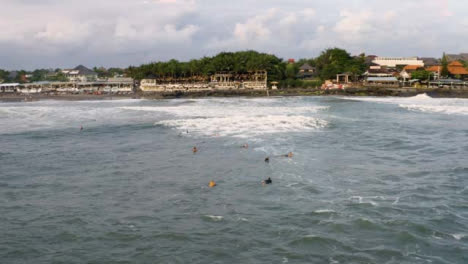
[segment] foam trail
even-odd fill
[[[314,213],[320,214],[324,214],[335,213],[335,211],[330,209],[322,209],[314,211]]]
[[[222,216],[209,215],[205,215],[205,217],[211,220],[216,222],[221,221],[225,218]]]

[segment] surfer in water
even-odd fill
[[[212,188],[216,186],[218,184],[214,183],[216,182],[212,180],[212,181],[209,182],[209,187]]]
[[[247,149],[249,148],[249,145],[247,143],[241,146],[243,147],[240,148]]]
[[[266,157],[264,161],[267,163],[271,162],[270,161],[270,157]]]
[[[272,184],[272,181],[270,176],[268,179],[262,181],[262,185],[267,185]]]
[[[198,152],[198,150],[196,146],[194,146],[192,150],[194,154]]]
[[[294,157],[293,156],[293,154],[294,153],[290,152],[289,153],[285,155],[285,157],[290,158]]]
[[[82,125],[81,124],[80,131],[84,131],[82,130],[84,129]]]

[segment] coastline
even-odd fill
[[[192,92],[181,92],[145,93],[139,92],[128,95],[114,95],[106,94],[102,95],[86,94],[73,94],[59,95],[37,94],[0,94],[0,102],[26,102],[46,100],[76,101],[95,100],[110,100],[133,99],[151,99],[155,100],[160,99],[191,98],[228,97],[257,97],[280,96],[362,96],[385,97],[410,97],[425,93],[434,98],[468,98],[468,90],[435,89],[413,88],[348,88],[344,90],[327,90],[317,89],[289,88],[288,89],[268,90],[234,90],[214,91]]]

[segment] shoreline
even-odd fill
[[[252,91],[240,90],[213,91],[193,92],[179,92],[147,93],[138,92],[130,95],[111,95],[107,94],[103,95],[83,94],[52,95],[44,94],[0,94],[0,102],[28,102],[46,100],[75,101],[98,100],[146,99],[153,100],[164,99],[189,98],[244,97],[252,97],[256,98],[260,97],[289,96],[350,96],[357,97],[361,96],[382,97],[410,97],[425,93],[431,97],[438,98],[468,98],[468,90],[429,89],[413,88],[349,88],[345,90],[328,90],[314,89],[288,88],[288,89]]]

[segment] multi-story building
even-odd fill
[[[393,68],[399,66],[413,65],[417,65],[423,67],[424,67],[424,62],[416,57],[376,57],[372,62],[381,66],[391,67]]]
[[[72,82],[87,82],[94,81],[97,79],[98,75],[97,73],[93,71],[82,65],[80,65],[72,69],[66,69],[62,70],[62,73]]]

